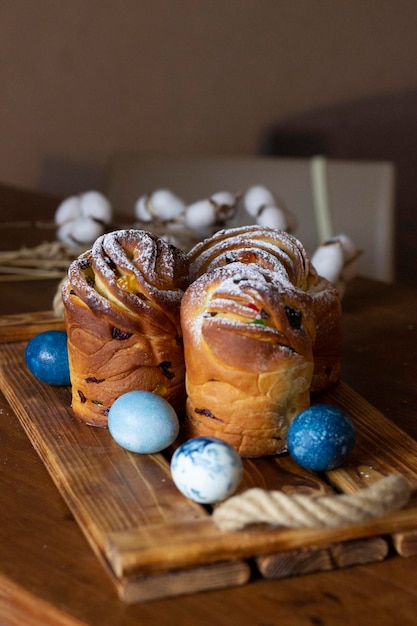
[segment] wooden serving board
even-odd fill
[[[54,387],[36,381],[24,364],[25,341],[54,321],[52,314],[42,313],[0,319],[0,384],[3,392],[81,528],[90,545],[114,582],[120,598],[128,603],[248,583],[254,575],[277,578],[380,560],[387,556],[389,545],[393,545],[399,554],[409,555],[417,552],[417,503],[413,498],[407,508],[369,522],[331,529],[299,529],[252,527],[247,530],[235,532],[220,531],[211,520],[210,510],[185,498],[171,481],[169,462],[172,449],[163,454],[141,455],[130,453],[116,444],[107,430],[90,427],[75,420],[70,409],[70,388]],[[338,492],[349,493],[367,486],[380,477],[393,473],[401,473],[409,479],[413,487],[417,487],[417,443],[342,382],[319,400],[340,406],[350,414],[357,430],[357,443],[347,462],[341,467],[320,476],[302,469],[287,456],[244,461],[244,475],[240,491],[253,487],[283,490],[287,493],[322,494]],[[60,320],[48,327],[60,327]]]

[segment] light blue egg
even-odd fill
[[[110,408],[108,416],[108,427],[111,435],[120,446],[130,451],[143,454],[153,454],[166,448],[177,439],[179,431],[179,422],[177,414],[168,401],[156,394],[146,391],[137,390],[125,393],[116,399]]]
[[[182,444],[175,452],[171,460],[171,473],[173,481],[179,490],[187,497],[198,503],[210,504],[223,500],[234,493],[241,482],[243,471],[242,460],[236,451],[228,444],[220,439],[209,437],[198,437],[189,440]]]
[[[341,465],[353,449],[355,441],[355,430],[351,419],[339,408],[325,404],[318,404],[310,407],[299,414],[290,424],[287,435],[287,445],[289,454],[302,467],[315,471],[322,471],[329,470]]]
[[[41,381],[49,384],[58,386],[70,384],[70,374],[68,358],[67,339],[67,332],[58,330],[49,330],[38,334],[31,338],[26,347],[25,352],[25,362],[28,368],[35,377]]]

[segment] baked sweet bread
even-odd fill
[[[99,237],[90,250],[84,253],[70,265],[67,279],[63,286],[62,293],[68,339],[68,348],[72,390],[72,408],[77,417],[91,425],[106,426],[108,410],[115,399],[127,391],[140,389],[155,392],[167,399],[178,411],[183,410],[185,399],[184,377],[185,373],[180,315],[180,302],[189,281],[188,260],[186,254],[155,235],[142,230],[129,229],[112,232]]]
[[[181,309],[186,366],[186,381],[187,391],[185,433],[188,438],[202,435],[218,437],[227,441],[243,456],[253,457],[274,454],[284,449],[287,426],[298,413],[309,406],[313,363],[312,347],[315,334],[314,319],[297,289],[274,288],[272,273],[254,264],[236,263],[214,269],[195,280],[185,293]]]
[[[307,254],[301,242],[288,232],[255,225],[248,225],[218,231],[212,236],[196,244],[190,251],[188,255],[190,263],[190,275],[192,280],[216,267],[223,266],[238,261],[244,263],[255,263],[274,272],[279,280],[289,281],[292,285],[305,291],[316,276],[315,271],[311,265]]]
[[[342,348],[341,302],[337,289],[326,279],[317,274],[301,242],[289,233],[255,225],[250,225],[219,231],[213,236],[197,244],[189,253],[191,281],[212,269],[236,262],[254,263],[272,272],[276,285],[286,285],[297,288],[310,297],[310,307],[315,319],[316,335],[313,347],[314,369],[311,385],[311,394],[317,394],[323,392],[340,379],[340,356]]]
[[[254,226],[219,231],[212,237],[196,245],[189,253],[191,282],[183,297],[181,312],[186,368],[186,386],[187,392],[185,430],[188,437],[207,435],[220,437],[235,447],[241,456],[254,457],[279,453],[285,449],[287,428],[294,417],[310,405],[310,393],[319,393],[338,380],[340,374],[339,361],[341,346],[341,309],[338,294],[331,284],[317,275],[301,243],[288,233]]]

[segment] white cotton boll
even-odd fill
[[[341,234],[336,237],[332,239],[338,242],[342,248],[344,260],[344,266],[342,271],[341,276],[344,281],[348,282],[354,278],[357,274],[358,270],[358,261],[360,254],[353,242],[346,234]]]
[[[220,191],[210,196],[209,200],[215,205],[217,220],[218,224],[223,224],[230,220],[234,217],[237,207],[237,203],[238,197],[230,192],[224,191]]]
[[[340,242],[344,255],[345,260],[349,260],[357,255],[357,249],[350,238],[344,234],[340,234],[332,239],[339,242]]]
[[[319,275],[325,278],[335,285],[337,284],[340,278],[344,263],[343,252],[341,245],[337,243],[329,243],[319,246],[312,256],[311,259],[311,263]]]
[[[215,224],[217,218],[215,205],[207,199],[198,201],[188,206],[185,213],[185,224],[187,227],[197,231],[204,231]]]
[[[70,235],[78,244],[89,244],[94,242],[98,237],[104,233],[104,226],[92,218],[79,217],[71,223],[72,227]]]
[[[236,195],[230,192],[224,191],[219,191],[209,197],[211,201],[219,206],[223,206],[221,205],[232,207],[236,204]]]
[[[81,213],[82,215],[102,222],[107,224],[111,222],[112,216],[112,208],[108,199],[102,194],[96,191],[90,191],[81,194],[79,198],[80,202]]]
[[[256,218],[256,223],[261,226],[286,231],[288,226],[287,217],[285,212],[279,208],[275,206],[264,206]]]
[[[261,207],[266,206],[277,206],[277,201],[275,195],[267,188],[261,185],[254,185],[245,192],[243,199],[243,204],[246,211],[250,216],[256,217]]]
[[[61,224],[57,230],[56,235],[57,239],[63,243],[70,248],[77,248],[79,244],[73,240],[72,235],[72,231],[73,221],[68,221]]]
[[[56,210],[54,218],[55,222],[58,226],[62,225],[66,222],[71,221],[79,216],[81,212],[80,201],[78,196],[71,196],[62,201]]]
[[[167,221],[177,219],[184,211],[186,206],[184,202],[169,190],[161,189],[152,193],[149,199],[149,202],[151,206],[150,211],[155,217],[157,217],[163,221]]]
[[[143,222],[148,222],[152,221],[153,217],[150,211],[149,202],[149,196],[145,195],[137,199],[134,206],[134,213],[137,219]]]
[[[134,206],[134,213],[137,219],[143,222],[148,222],[152,221],[153,217],[149,210],[149,196],[145,195],[139,198],[136,202]]]
[[[184,202],[169,190],[161,189],[153,192],[149,195],[144,195],[138,198],[134,206],[134,211],[135,215],[140,221],[147,222],[157,219],[164,221],[169,221],[179,219],[184,212],[186,207]]]
[[[356,276],[358,272],[358,261],[360,253],[352,241],[348,236],[344,235],[339,235],[338,239],[340,240],[344,254],[344,268],[342,274],[343,279],[348,282]]]
[[[94,242],[97,237],[103,234],[104,230],[103,226],[97,222],[88,218],[80,217],[63,224],[58,228],[56,235],[58,240],[60,241],[70,248],[78,248],[86,244],[88,245]]]
[[[72,196],[68,198],[59,206],[55,216],[55,221],[58,226],[56,234],[58,240],[62,242],[69,247],[76,248],[84,244],[89,244],[95,241],[97,237],[104,233],[104,224],[110,222],[112,215],[112,211],[110,203],[101,193],[92,191],[84,193],[77,196]]]

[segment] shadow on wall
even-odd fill
[[[396,168],[395,263],[395,277],[397,281],[406,284],[417,286],[417,90],[403,93],[381,96],[313,111],[283,119],[279,123],[273,124],[262,132],[259,147],[260,153],[265,156],[300,157],[309,157],[319,154],[335,159],[364,160],[387,160],[393,162]]]

